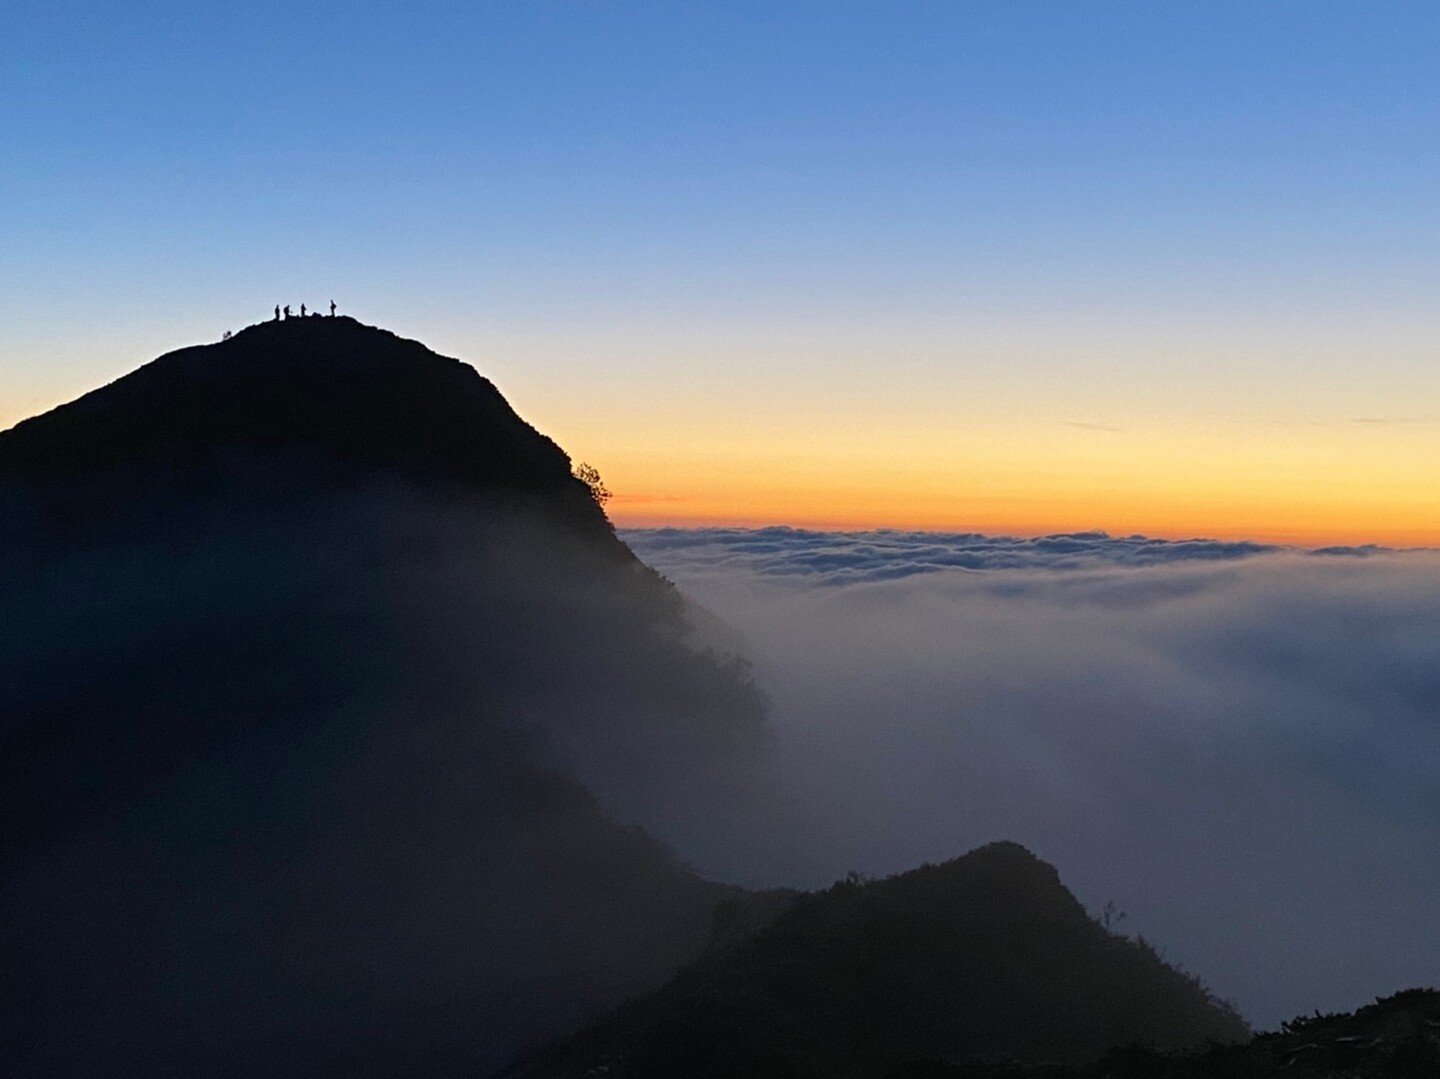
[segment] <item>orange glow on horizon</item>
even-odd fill
[[[692,415],[689,427],[667,418],[642,430],[578,432],[561,444],[597,446],[592,458],[617,496],[607,509],[618,527],[789,526],[822,530],[900,529],[1028,536],[1093,530],[1174,539],[1198,537],[1312,547],[1336,545],[1440,546],[1440,460],[1430,425],[1237,421],[1174,416],[1115,431],[1068,424],[976,416],[964,423],[918,414],[865,423],[806,417],[741,430],[707,414]]]
[[[780,525],[821,530],[863,531],[883,528],[1028,536],[1092,530],[1173,539],[1205,537],[1308,547],[1375,544],[1398,547],[1440,547],[1440,485],[1430,478],[1428,464],[1367,474],[1364,461],[1306,463],[1302,469],[1271,455],[1263,467],[1246,467],[1246,461],[1188,463],[1173,454],[1156,454],[1146,461],[1052,460],[1047,464],[1001,456],[968,468],[889,461],[889,471],[858,458],[844,462],[711,460],[688,469],[650,459],[606,472],[617,497],[607,508],[619,527],[759,527]]]

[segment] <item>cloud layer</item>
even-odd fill
[[[1036,539],[892,532],[836,534],[769,529],[626,532],[634,550],[743,635],[774,706],[780,774],[796,842],[768,836],[749,865],[711,865],[710,869],[808,885],[850,869],[887,873],[1007,836],[1057,864],[1065,879],[1095,909],[1111,899],[1130,916],[1121,926],[1152,938],[1263,1026],[1314,1008],[1349,1008],[1407,985],[1440,983],[1440,703],[1440,554],[1360,548],[1312,552],[1208,541],[1171,542],[1085,533]]]
[[[1135,536],[1119,538],[1095,531],[1022,538],[971,533],[940,533],[885,530],[864,532],[823,532],[776,527],[760,529],[631,530],[621,533],[638,555],[665,572],[669,566],[681,567],[685,576],[739,568],[763,575],[802,577],[827,585],[893,579],[942,570],[1085,569],[1109,565],[1142,566],[1179,562],[1229,560],[1279,550],[1262,544],[1199,539],[1176,541]],[[1333,548],[1333,552],[1370,550],[1365,548]]]

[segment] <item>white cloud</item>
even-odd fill
[[[956,854],[991,838],[1015,838],[1049,860],[1092,908],[1112,898],[1131,915],[1125,926],[1150,936],[1263,1025],[1312,1009],[1349,1008],[1408,985],[1440,979],[1440,728],[1440,554],[1359,548],[1316,553],[1199,540],[1177,543],[1090,533],[1034,539],[890,532],[834,534],[769,529],[626,532],[636,552],[744,635],[775,708],[780,776],[791,800],[793,843],[774,836],[752,864],[714,869],[809,885],[853,868],[884,873]]]

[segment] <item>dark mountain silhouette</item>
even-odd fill
[[[1111,1046],[1137,1041],[1163,1045],[1242,1040],[1249,1034],[1241,1018],[1211,997],[1195,979],[1172,969],[1144,944],[1114,935],[1090,918],[1048,865],[1013,843],[996,843],[949,862],[874,882],[847,881],[801,899],[767,929],[684,970],[664,987],[506,1074],[536,1079],[602,1075],[642,1079],[677,1076],[876,1077],[915,1059],[953,1060],[1002,1054],[1024,1061],[1084,1061],[1100,1056]]]
[[[135,480],[173,478],[175,470],[215,463],[224,450],[270,451],[302,447],[353,469],[393,469],[415,479],[448,480],[490,492],[531,495],[564,502],[575,516],[600,529],[605,521],[572,474],[566,454],[518,417],[493,385],[465,363],[435,354],[421,344],[343,317],[260,323],[223,342],[177,350],[100,389],[0,434],[0,475],[30,482],[93,477],[129,470]]]
[[[914,1061],[892,1071],[885,1079],[1429,1079],[1440,1074],[1440,990],[1411,989],[1382,998],[1351,1013],[1306,1016],[1285,1023],[1279,1031],[1259,1033],[1248,1042],[1167,1051],[1140,1043],[1114,1047],[1097,1060],[1083,1065],[1025,1065],[1010,1059],[975,1060],[959,1063],[936,1060]]]
[[[682,838],[749,794],[764,733],[763,703],[740,663],[696,648],[683,600],[627,551],[561,450],[524,423],[474,369],[343,317],[261,324],[221,343],[176,351],[87,396],[0,434],[0,1005],[0,1072],[22,1074],[451,1074],[496,1066],[526,1044],[658,983],[709,945],[717,903],[743,901],[739,890],[701,880],[654,838],[614,819],[657,820]]]
[[[459,707],[520,688],[528,701],[510,700],[505,722],[543,728],[553,747],[627,773],[622,793],[642,811],[677,813],[668,798],[724,757],[738,768],[763,737],[763,705],[738,664],[695,650],[685,604],[671,586],[632,556],[555,443],[536,433],[473,368],[344,317],[261,323],[222,343],[178,350],[74,402],[0,433],[0,526],[16,606],[35,605],[35,620],[11,619],[7,655],[36,697],[47,667],[32,636],[48,625],[87,663],[78,685],[74,663],[64,670],[64,692],[31,705],[64,711],[64,722],[34,721],[19,752],[94,753],[96,788],[134,783],[197,740],[222,737],[228,719],[115,724],[104,713],[139,688],[105,681],[143,682],[150,711],[184,710],[222,683],[235,707],[289,675],[289,693],[334,700],[337,693],[411,692],[426,678],[427,706]],[[56,807],[25,811],[50,796],[75,806],[34,768],[31,781],[0,794],[0,820],[13,823],[18,843],[55,818]],[[256,701],[243,723],[267,723],[285,711]],[[121,776],[110,760],[136,747],[145,755]],[[96,709],[68,704],[78,691],[111,702]],[[669,795],[649,788],[668,775],[657,760],[671,765]],[[267,676],[253,681],[239,675],[252,662]]]

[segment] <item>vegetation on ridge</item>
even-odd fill
[[[1085,1065],[1046,1064],[1027,1066],[1010,1059],[983,1059],[957,1063],[934,1060],[910,1062],[877,1079],[1431,1079],[1440,1074],[1440,989],[1412,989],[1381,998],[1355,1012],[1301,1017],[1284,1024],[1279,1031],[1261,1033],[1241,1044],[1213,1043],[1189,1049],[1165,1051],[1142,1043],[1114,1047],[1098,1060]]]

